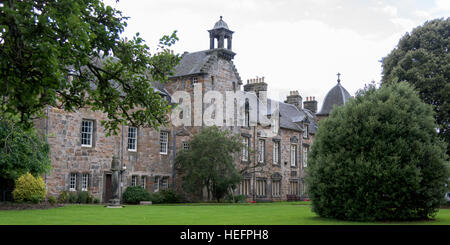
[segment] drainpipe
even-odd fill
[[[47,145],[48,143],[48,139],[49,123],[49,105],[47,105],[46,110],[46,127],[45,138]],[[46,189],[48,188],[47,183],[47,173],[44,173],[44,178]]]
[[[176,150],[176,129],[174,128],[172,129],[173,135],[173,146],[172,163],[172,190],[175,190],[175,176],[176,178],[175,168]]]
[[[119,179],[120,177],[119,184],[119,199],[121,203],[122,201],[122,193],[123,177],[124,155],[123,147],[124,143],[124,124],[122,121],[122,128],[121,143],[120,148],[121,160],[121,164],[119,172],[120,174]]]

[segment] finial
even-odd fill
[[[338,71],[337,77],[338,75],[338,80],[337,80],[339,84],[340,82],[340,75],[341,75]]]
[[[220,20],[222,20],[222,16],[220,16]]]

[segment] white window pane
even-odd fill
[[[129,127],[128,130],[128,150],[132,151],[136,151],[137,149],[137,128],[133,127]]]

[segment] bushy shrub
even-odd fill
[[[181,198],[180,195],[173,190],[169,189],[165,190],[161,190],[160,193],[161,194],[163,198],[163,202],[166,203],[176,203],[180,202]]]
[[[229,194],[226,199],[228,202],[241,203],[246,203],[247,197],[246,195],[233,195]]]
[[[151,198],[152,204],[156,204],[163,203],[164,200],[163,197],[160,192],[155,192],[151,194]]]
[[[82,191],[78,193],[77,203],[88,203],[89,193],[86,191]]]
[[[77,203],[78,201],[78,194],[75,192],[69,192],[67,200],[68,203]]]
[[[124,202],[130,204],[137,204],[141,201],[149,201],[151,200],[151,196],[149,192],[146,191],[146,190],[139,186],[131,186],[126,189],[122,196]]]
[[[31,198],[31,203],[36,204],[38,204],[43,200],[41,196],[39,195],[32,195]]]
[[[446,146],[438,137],[431,107],[420,100],[418,95],[409,84],[402,82],[378,88],[372,85],[359,92],[355,99],[351,99],[343,106],[334,108],[329,118],[321,120],[309,157],[306,176],[307,184],[307,192],[312,202],[312,211],[323,217],[360,221],[383,220],[406,220],[425,219],[433,217],[439,209],[441,200],[445,194],[448,173],[444,163]]]
[[[69,194],[67,191],[62,191],[59,196],[58,199],[58,203],[66,203],[68,202],[68,198]]]
[[[177,203],[181,202],[183,198],[177,193],[173,190],[169,189],[165,190],[161,190],[158,192],[156,192],[151,195],[151,199],[152,203],[156,204],[161,203]]]
[[[26,173],[18,178],[15,182],[15,188],[13,192],[13,196],[15,201],[20,202],[28,201],[39,202],[45,199],[46,194],[46,190],[44,180],[40,177],[36,178],[29,173]]]
[[[88,191],[88,195],[87,198],[86,203],[90,204],[94,202],[94,196],[90,193]]]
[[[50,196],[47,198],[48,202],[48,203],[52,204],[52,205],[56,203],[57,202],[56,197],[52,196]]]
[[[93,201],[94,204],[96,204],[100,203],[100,199],[98,198],[94,198]]]

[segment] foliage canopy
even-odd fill
[[[423,102],[411,86],[403,81],[376,89],[373,84],[358,92],[357,96],[343,106],[334,108],[329,118],[321,121],[312,147],[308,165],[306,182],[314,211],[320,216],[348,220],[370,221],[377,220],[402,220],[425,219],[432,217],[438,210],[445,193],[448,174],[446,164],[445,144],[437,135],[431,106]]]
[[[387,84],[405,81],[411,84],[417,89],[422,100],[433,106],[436,121],[439,127],[439,134],[447,143],[450,148],[450,57],[449,49],[450,45],[450,18],[445,19],[437,19],[425,22],[422,26],[418,26],[410,33],[406,33],[400,40],[396,48],[382,60],[383,73],[382,80],[382,84]],[[447,154],[450,154],[450,149],[447,147]]]
[[[212,197],[219,201],[231,190],[236,188],[237,184],[241,182],[241,175],[234,165],[234,153],[240,152],[241,146],[239,137],[226,130],[222,130],[215,126],[204,128],[189,141],[190,150],[183,150],[177,153],[176,160],[176,164],[177,168],[181,173],[183,177],[183,188],[186,192],[194,194],[201,194],[202,189],[206,188],[208,196],[212,193]]]
[[[100,0],[64,0],[26,1],[10,0],[0,2],[0,99],[5,107],[0,108],[0,112],[7,112],[13,115],[19,115],[21,123],[27,127],[32,126],[33,118],[43,116],[43,109],[48,105],[63,108],[69,112],[85,106],[106,113],[109,119],[102,122],[109,133],[115,133],[121,123],[127,122],[135,126],[157,127],[167,121],[166,114],[170,108],[166,100],[155,91],[150,81],[166,82],[174,67],[179,61],[179,55],[174,55],[169,47],[178,40],[176,32],[161,39],[154,55],[151,55],[150,50],[138,33],[130,41],[120,37],[127,24],[121,12],[105,4]]]

